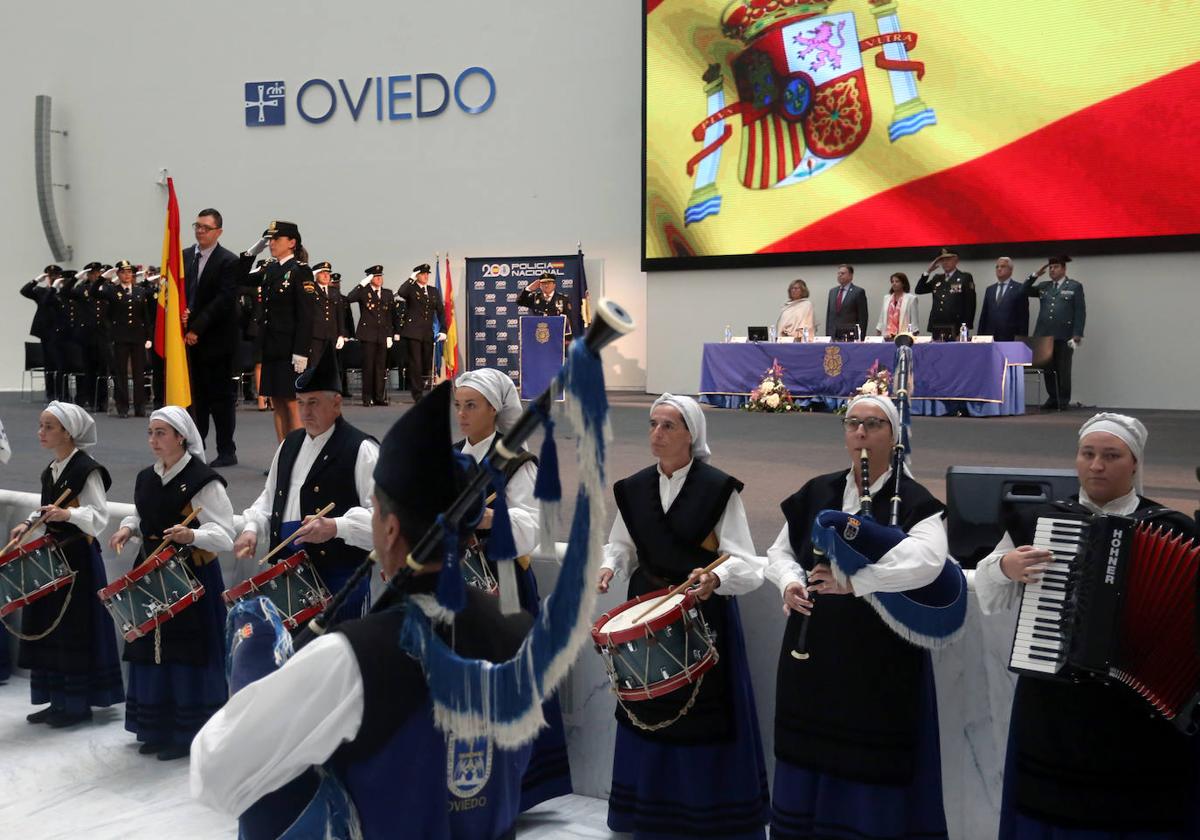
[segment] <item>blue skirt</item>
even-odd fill
[[[215,559],[196,570],[197,579],[205,588],[205,595],[189,609],[201,610],[207,664],[200,666],[177,664],[152,664],[130,663],[125,727],[140,741],[157,744],[189,744],[200,728],[226,701],[228,694],[225,672],[225,648],[223,637],[226,608],[220,596],[224,589],[219,563]]]
[[[774,779],[771,840],[791,840],[801,838],[833,838],[851,840],[931,840],[948,837],[943,803],[936,699],[930,657],[925,654],[921,683],[921,719],[913,779],[905,786],[859,782],[811,770],[777,759]]]
[[[760,733],[738,609],[734,599],[724,599],[728,608],[727,635],[734,735],[732,740],[709,744],[669,744],[645,738],[624,724],[617,725],[612,785],[607,822],[611,831],[632,833],[637,840],[662,838],[699,837],[762,840],[769,815],[769,795]]]
[[[91,634],[88,670],[81,673],[66,672],[51,668],[30,668],[31,702],[36,705],[49,703],[53,708],[72,714],[82,714],[92,707],[108,707],[122,702],[125,697],[116,641],[116,632],[111,616],[94,593],[73,591],[70,597],[82,599],[90,613],[87,622]],[[98,541],[93,540],[87,550],[94,589],[98,590],[107,587],[107,580]],[[7,658],[7,637],[3,646]]]

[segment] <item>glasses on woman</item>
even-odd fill
[[[857,432],[861,427],[865,427],[868,432],[872,432],[891,425],[887,419],[874,417],[861,418],[855,417],[848,417],[841,420],[844,426],[848,431]]]

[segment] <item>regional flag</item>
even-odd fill
[[[1007,0],[1001,3],[911,0],[646,0],[645,183],[645,257],[655,259],[1018,242],[1070,241],[1200,234],[1200,134],[1192,125],[1200,95],[1200,17],[1193,2],[1098,3],[1082,0]]]
[[[190,383],[183,324],[183,313],[186,308],[185,284],[180,233],[180,214],[172,177],[167,178],[168,198],[162,257],[162,280],[158,295],[158,314],[155,331],[154,350],[164,360],[165,378],[165,404],[187,408],[191,403]]]
[[[446,315],[446,323],[444,331],[447,337],[443,346],[443,369],[445,377],[453,380],[459,372],[457,328],[456,324],[454,295],[449,256],[445,258],[446,284],[444,302],[444,307]]]

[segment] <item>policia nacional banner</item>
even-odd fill
[[[583,270],[583,254],[557,256],[466,258],[467,347],[466,368],[494,367],[510,375],[519,387],[520,344],[519,317],[530,313],[523,307],[518,307],[517,300],[528,283],[549,272],[557,278],[556,292],[566,295],[570,302],[573,335],[583,335],[580,280]]]

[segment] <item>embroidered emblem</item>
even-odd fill
[[[550,330],[547,322],[539,322],[535,331],[535,339],[540,344],[544,344],[548,342],[550,337]]]
[[[843,537],[845,541],[850,542],[856,538],[859,532],[860,520],[854,517],[849,517],[845,528],[843,532]]]
[[[841,374],[843,366],[843,359],[841,353],[840,348],[836,346],[830,346],[826,348],[823,363],[823,369],[827,376],[831,377],[835,377]]]
[[[456,798],[465,799],[476,796],[483,790],[490,778],[492,767],[492,743],[490,739],[484,737],[473,739],[452,739],[447,752],[447,788]]]

